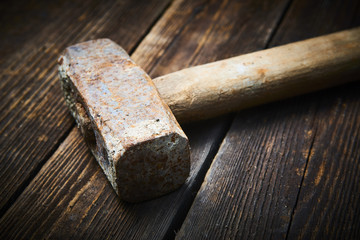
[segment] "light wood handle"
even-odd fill
[[[360,79],[360,27],[303,41],[297,42],[215,62],[182,70],[153,79],[162,97],[180,122],[209,118],[222,114],[281,99],[333,86],[347,82]]]

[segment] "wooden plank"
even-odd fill
[[[120,202],[86,149],[81,145],[77,131],[73,131],[19,198],[0,221],[0,225],[6,226],[0,234],[1,237],[16,237],[24,235],[42,238],[109,238],[136,239],[167,239],[174,236],[174,231],[181,224],[206,171],[228,127],[228,119],[224,118],[187,125],[184,130],[188,134],[192,150],[192,161],[191,176],[181,189],[161,198],[139,204],[129,204]],[[154,76],[165,73],[169,70],[163,66],[168,65],[172,70],[216,59],[223,58],[264,47],[269,38],[287,3],[283,0],[266,2],[260,1],[226,2],[197,0],[199,1],[175,1],[136,50],[132,58]],[[221,39],[218,35],[227,35]],[[257,12],[260,7],[261,13]],[[179,55],[183,60],[179,60]]]
[[[123,2],[105,1],[69,1],[59,5],[60,9],[52,10],[57,7],[50,4],[47,8],[38,10],[48,13],[51,17],[41,20],[47,23],[42,25],[35,36],[25,32],[26,41],[21,41],[21,43],[0,67],[2,80],[0,84],[1,93],[0,108],[1,113],[0,120],[0,180],[1,184],[0,197],[1,216],[29,182],[74,126],[73,122],[64,103],[63,96],[60,89],[56,63],[60,51],[70,44],[88,39],[107,36],[115,40],[127,50],[131,50],[143,36],[151,25],[167,6],[168,1],[153,1],[153,5],[146,1],[139,2],[127,1]],[[31,22],[32,17],[23,18]],[[16,13],[21,16],[22,10]],[[38,23],[35,19],[34,24]]]
[[[339,31],[358,26],[360,25],[359,10],[359,3],[355,1],[328,1],[324,0],[316,1],[302,1],[296,0],[293,4],[281,25],[278,32],[276,34],[269,45],[274,46],[280,45],[313,37],[323,35],[334,32]]]
[[[267,237],[280,238],[286,235],[290,217],[295,200],[304,166],[314,133],[311,131],[316,108],[304,106],[299,102],[305,100],[301,97],[281,104],[273,104],[244,111],[236,118],[206,176],[205,180],[197,196],[177,237],[181,239],[250,239],[262,239]]]
[[[360,101],[359,96],[360,88],[360,84],[359,83],[325,92],[319,97],[320,107],[316,113],[316,121],[314,125],[314,135],[313,144],[310,149],[308,160],[300,188],[296,206],[293,213],[288,235],[289,239],[324,239],[328,238],[341,239],[360,239],[360,233],[360,129]]]
[[[291,219],[287,235],[289,239],[360,239],[360,177],[359,173],[360,167],[360,95],[360,82],[356,83],[351,84],[321,92],[318,96],[314,97],[314,104],[318,104],[313,130],[314,134],[313,143],[310,149],[308,159],[305,170],[302,176],[301,184]],[[336,31],[351,27],[360,26],[360,2],[348,1],[335,1],[330,4],[326,1],[296,1],[290,14],[299,19],[305,17],[308,13],[305,9],[313,8],[318,9],[326,6],[327,11],[319,11],[309,19],[309,23],[305,24],[300,21],[285,21],[282,27],[282,34],[273,40],[275,45],[280,41],[288,41],[296,35],[294,29],[302,28],[306,35],[308,30],[317,28],[310,21],[322,21],[328,23],[317,26],[320,34]]]
[[[5,61],[6,62],[11,65],[12,61],[7,61],[8,57],[13,58],[14,52],[19,51],[19,49],[23,48],[26,43],[31,41],[35,41],[35,37],[42,32],[47,25],[57,19],[64,21],[67,18],[61,16],[65,9],[69,8],[72,4],[77,5],[82,3],[78,1],[70,2],[72,1],[64,1],[56,0],[52,1],[40,0],[35,1],[19,0],[15,2],[3,1],[0,4],[0,22],[2,33],[0,36],[0,64],[3,69]],[[81,15],[80,10],[87,7],[82,6],[77,9],[73,8],[73,13],[77,16]],[[89,5],[96,4],[93,0]]]
[[[21,238],[21,236],[28,236],[35,239],[42,238],[85,238],[120,237],[126,239],[148,238],[156,239],[155,235],[166,234],[168,224],[172,224],[173,216],[181,206],[181,203],[191,196],[191,188],[187,187],[195,182],[195,178],[189,180],[181,190],[161,198],[139,204],[130,204],[120,201],[111,187],[103,173],[88,150],[77,129],[74,129],[54,155],[44,166],[34,180],[0,221],[0,237],[5,238]],[[208,153],[213,151],[214,145],[210,140],[222,131],[213,123],[207,125],[211,134],[200,135],[203,131],[197,132],[199,137],[192,142],[192,147],[199,158],[206,158]],[[202,166],[198,164],[192,164],[192,171],[199,171]],[[209,145],[204,146],[203,140],[204,135],[208,138]],[[200,143],[201,149],[196,145]]]
[[[178,234],[176,239],[250,239],[287,238],[291,239],[330,238],[359,238],[359,211],[360,207],[359,182],[359,102],[359,82],[346,86],[259,107],[239,113],[224,140],[214,161],[211,166],[188,214]],[[269,46],[278,45],[301,39],[348,28],[359,25],[357,3],[350,1],[302,1],[294,2]],[[336,24],[324,24],[332,21],[336,18]]]

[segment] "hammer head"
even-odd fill
[[[59,69],[60,79],[66,102],[89,147],[118,195],[124,200],[131,202],[136,202],[154,198],[173,191],[184,183],[189,173],[190,165],[190,152],[187,138],[168,107],[161,99],[156,88],[147,74],[131,60],[129,56],[120,46],[108,39],[100,39],[82,43],[68,47],[59,59]]]

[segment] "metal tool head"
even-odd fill
[[[59,59],[59,71],[61,83],[66,102],[89,147],[118,195],[126,201],[135,202],[150,199],[173,191],[184,183],[189,173],[190,165],[190,152],[187,138],[168,107],[161,99],[156,88],[147,74],[131,60],[129,56],[120,46],[108,39],[99,39],[82,43],[68,47]]]

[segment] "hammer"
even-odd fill
[[[273,101],[360,79],[360,28],[357,28],[281,46],[186,69],[159,77],[153,80],[138,66],[120,46],[108,39],[92,40],[67,47],[58,60],[60,80],[66,103],[92,153],[120,198],[129,202],[139,202],[164,195],[180,187],[187,179],[190,169],[190,151],[188,139],[175,118],[182,122],[203,119]]]

